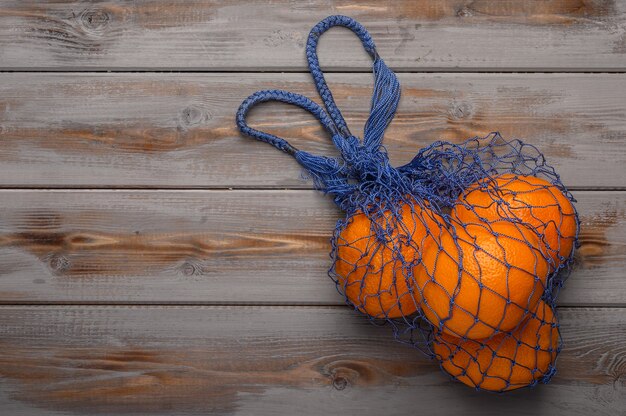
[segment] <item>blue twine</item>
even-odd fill
[[[367,30],[359,23],[355,20],[346,16],[336,15],[325,18],[312,28],[309,34],[305,50],[311,75],[321,98],[327,110],[338,129],[344,137],[351,136],[350,130],[334,100],[333,96],[325,80],[323,72],[320,67],[317,52],[317,47],[320,36],[331,28],[337,26],[346,27],[355,33],[361,41],[366,52],[376,61],[378,57],[373,40]]]
[[[326,110],[305,96],[280,90],[265,90],[253,94],[242,103],[237,112],[236,121],[239,130],[244,134],[270,144],[294,157],[305,169],[318,189],[335,197],[335,201],[340,207],[350,210],[348,201],[356,202],[355,194],[371,196],[392,193],[409,192],[414,186],[402,183],[406,180],[389,162],[385,149],[381,145],[385,130],[393,119],[400,99],[400,84],[395,74],[377,54],[374,43],[366,29],[353,19],[345,16],[330,16],[316,25],[309,34],[306,50],[310,70]],[[366,51],[373,57],[374,91],[372,97],[370,115],[366,123],[363,142],[351,134],[346,122],[336,104],[319,65],[317,46],[320,36],[329,29],[336,26],[343,26],[353,31],[361,40]],[[304,109],[313,114],[332,137],[332,142],[340,152],[342,161],[332,158],[314,155],[296,148],[283,138],[251,128],[246,122],[246,116],[254,106],[267,101],[276,101],[294,105]],[[370,189],[368,193],[361,192],[366,189]]]

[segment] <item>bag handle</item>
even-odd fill
[[[394,116],[400,99],[400,84],[394,72],[388,68],[378,54],[374,43],[368,31],[359,23],[350,17],[339,15],[334,15],[326,18],[321,21],[310,31],[306,46],[306,52],[309,68],[318,91],[328,112],[339,132],[345,138],[352,136],[347,124],[340,111],[326,82],[323,72],[320,67],[317,51],[318,42],[321,35],[333,27],[338,26],[346,27],[356,34],[361,41],[366,52],[374,59],[373,70],[375,78],[370,115],[365,126],[363,142],[364,146],[372,150],[377,150],[382,142],[384,132]]]
[[[351,181],[362,162],[376,160],[377,155],[384,155],[380,150],[384,131],[394,117],[400,97],[400,85],[395,74],[389,69],[378,55],[371,37],[365,28],[353,19],[345,16],[330,16],[319,23],[311,30],[307,44],[307,56],[315,84],[323,100],[326,110],[305,96],[282,90],[265,90],[254,93],[241,104],[236,115],[236,123],[242,133],[256,139],[267,143],[292,156],[310,173],[319,189],[335,195],[337,203],[352,192],[355,186]],[[366,123],[363,142],[351,134],[344,119],[336,105],[319,64],[316,50],[319,37],[333,26],[343,26],[352,30],[361,40],[366,51],[374,58],[373,69],[375,80],[370,115]],[[275,101],[297,106],[311,113],[332,136],[332,141],[341,152],[343,161],[330,157],[314,155],[298,149],[282,138],[250,127],[246,121],[246,116],[253,107],[261,103]]]
[[[313,115],[332,136],[337,135],[337,130],[329,116],[323,108],[305,96],[287,91],[274,89],[276,90],[261,90],[251,95],[245,100],[241,104],[236,114],[236,122],[239,129],[242,133],[256,139],[267,143],[288,154],[294,156],[299,150],[284,139],[269,133],[263,132],[249,126],[246,121],[246,117],[251,109],[261,103],[274,101],[281,102],[297,106],[305,110]]]
[[[334,158],[323,156],[318,156],[298,149],[283,138],[250,127],[246,121],[246,116],[253,107],[265,102],[277,101],[297,106],[312,114],[332,136],[334,144],[340,149],[343,140],[331,119],[323,108],[308,98],[302,95],[282,90],[263,90],[255,93],[242,102],[236,114],[236,122],[239,129],[242,133],[258,140],[265,142],[294,157],[308,172],[312,177],[318,188],[328,193],[339,195],[350,193],[351,188],[348,182],[348,174],[344,165]]]

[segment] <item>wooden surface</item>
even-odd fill
[[[329,235],[341,213],[328,198],[312,190],[159,191],[61,190],[47,191],[5,190],[0,196],[3,203],[0,218],[0,303],[73,303],[220,303],[341,305],[343,300],[326,274],[328,268]],[[626,305],[626,291],[623,268],[626,257],[626,192],[577,191],[576,195],[583,225],[576,266],[562,295],[561,304],[573,306],[606,305]]]
[[[548,1],[476,0],[369,0],[356,2],[347,0],[301,2],[288,0],[270,1],[206,1],[170,2],[162,0],[117,0],[92,2],[76,1],[5,0],[0,11],[0,67],[8,69],[27,69],[38,68],[60,70],[92,69],[123,70],[150,69],[203,70],[305,70],[303,49],[308,32],[314,23],[331,14],[346,14],[356,18],[370,30],[381,54],[392,67],[401,70],[530,70],[570,71],[593,70],[621,71],[626,65],[626,3],[622,0],[554,0]],[[369,70],[370,62],[355,38],[345,31],[338,31],[322,39],[323,58],[332,70]]]
[[[0,166],[0,184],[12,187],[262,187],[299,188],[311,186],[301,180],[299,165],[271,147],[239,136],[233,121],[236,110],[243,99],[258,89],[281,88],[317,97],[309,74],[88,74],[10,73],[0,78],[0,118],[3,139],[3,157]],[[400,74],[403,96],[398,114],[384,139],[393,161],[399,165],[411,160],[419,148],[441,139],[458,142],[498,130],[507,138],[532,138],[559,171],[565,183],[572,187],[625,187],[626,159],[622,139],[626,134],[626,75],[619,74]],[[265,129],[293,139],[295,146],[320,153],[332,154],[332,144],[315,119],[301,110],[284,105],[268,105],[255,110],[251,117],[251,123],[261,123]],[[329,79],[337,100],[355,131],[361,131],[369,110],[372,76],[368,74],[330,74]]]
[[[560,313],[565,349],[558,359],[559,371],[550,384],[505,395],[484,394],[450,381],[435,364],[407,346],[390,341],[390,330],[375,327],[345,307],[267,307],[85,306],[52,306],[32,307],[0,306],[0,319],[21,324],[3,327],[0,331],[3,353],[0,359],[0,373],[3,378],[4,403],[19,414],[38,415],[53,410],[68,414],[93,409],[105,414],[204,414],[208,412],[239,415],[277,414],[372,414],[383,407],[388,415],[406,415],[419,410],[426,413],[494,416],[540,414],[597,415],[620,416],[626,407],[626,381],[622,375],[626,366],[626,317],[621,308],[561,308]]]
[[[316,415],[320,414],[397,415],[626,415],[626,0],[489,1],[485,0],[217,2],[0,0],[0,189],[0,415],[145,414]],[[233,115],[241,100],[257,89],[282,88],[317,97],[305,69],[304,44],[308,31],[320,18],[337,13],[354,16],[370,29],[382,57],[398,71],[404,90],[399,112],[384,141],[396,165],[409,161],[419,148],[441,138],[457,142],[498,129],[507,138],[521,138],[540,147],[574,193],[582,221],[581,245],[573,272],[558,300],[564,346],[552,384],[504,395],[481,394],[449,380],[435,364],[412,349],[393,341],[388,328],[375,327],[344,305],[326,274],[330,233],[341,214],[329,199],[311,189],[294,161],[266,145],[238,136]],[[367,115],[371,87],[370,60],[346,30],[332,30],[320,43],[320,57],[337,100],[354,132],[361,131]],[[252,122],[316,153],[333,154],[330,142],[310,116],[284,105],[267,105],[252,114]]]

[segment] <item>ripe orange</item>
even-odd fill
[[[482,221],[505,221],[515,218],[520,220],[536,230],[541,239],[542,248],[545,254],[553,260],[550,268],[554,269],[565,262],[572,252],[577,231],[577,224],[574,207],[569,199],[554,185],[543,179],[537,177],[511,174],[503,174],[490,179],[485,179],[470,185],[460,197],[459,202],[452,211],[452,216],[458,218],[459,222],[468,223]]]
[[[498,331],[507,331],[516,327],[528,312],[534,308],[544,291],[548,272],[548,263],[536,248],[538,241],[536,234],[523,225],[506,222],[488,224],[455,225],[456,239],[452,230],[442,230],[440,238],[431,237],[423,247],[422,261],[416,266],[415,275],[423,313],[430,322],[444,332],[455,336],[476,339],[489,337]]]
[[[541,300],[534,313],[516,329],[509,333],[500,333],[489,339],[480,341],[472,340],[464,340],[442,333],[435,335],[433,342],[433,350],[445,371],[466,385],[492,391],[505,391],[527,386],[547,373],[556,359],[559,336],[556,317],[551,307]]]
[[[337,247],[334,271],[337,279],[346,296],[360,311],[377,318],[395,318],[410,315],[418,309],[418,302],[413,292],[413,282],[407,275],[406,266],[417,259],[419,249],[430,230],[439,228],[443,221],[440,217],[427,207],[422,207],[418,204],[400,204],[399,217],[386,210],[374,221],[361,212],[354,214],[336,240]],[[384,238],[380,237],[381,228],[384,232]]]

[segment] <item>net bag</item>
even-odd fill
[[[477,389],[499,392],[548,382],[554,373],[561,342],[555,300],[570,270],[578,239],[579,221],[573,198],[539,150],[518,140],[506,141],[497,133],[458,144],[439,141],[419,151],[410,163],[394,168],[382,143],[384,132],[394,117],[400,98],[400,81],[378,55],[369,33],[357,21],[345,16],[330,16],[316,25],[309,34],[306,51],[310,72],[325,107],[302,95],[282,90],[265,90],[254,93],[242,103],[235,118],[241,133],[270,144],[295,158],[318,190],[330,195],[346,216],[338,221],[331,239],[331,265],[329,274],[346,303],[375,323],[391,327],[395,338],[414,347],[436,360],[447,375]],[[374,85],[370,113],[361,139],[351,133],[323,76],[316,53],[319,37],[333,26],[344,26],[356,34],[373,60]],[[252,107],[272,100],[297,106],[314,115],[329,135],[340,156],[313,155],[272,134],[251,128],[245,118]]]

